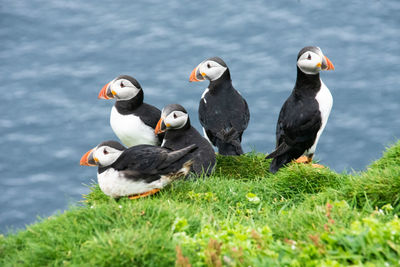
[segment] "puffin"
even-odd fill
[[[247,102],[233,86],[229,69],[224,61],[218,57],[212,57],[200,63],[191,73],[189,81],[194,82],[209,80],[209,85],[202,94],[198,111],[199,119],[202,126],[204,135],[212,144],[218,148],[219,155],[240,155],[244,153],[241,145],[242,135],[244,131],[247,127],[250,119],[250,114]]]
[[[334,70],[334,66],[330,60],[324,55],[319,47],[312,46],[308,46],[301,49],[297,57],[297,79],[293,90],[291,94],[284,103],[280,111],[276,129],[276,150],[265,157],[268,159],[273,158],[270,167],[270,172],[275,173],[286,164],[294,160],[298,163],[311,163],[313,157],[320,137],[327,123],[333,103],[333,99],[330,91],[320,78],[320,70]],[[324,167],[321,165],[317,164],[313,164],[314,167]]]
[[[163,108],[160,120],[159,120],[154,133],[159,134],[165,132],[165,135],[161,147],[169,149],[173,151],[180,149],[193,144],[197,145],[197,149],[193,151],[189,155],[193,161],[191,173],[192,172],[199,176],[203,174],[209,176],[213,172],[216,161],[216,158],[214,150],[210,143],[193,127],[191,125],[189,116],[184,107],[178,104],[170,104]]]
[[[162,112],[157,108],[143,102],[144,94],[140,84],[135,78],[127,75],[122,75],[117,77],[105,85],[101,90],[98,96],[99,99],[116,99],[115,105],[112,108],[110,118],[110,124],[114,132],[123,144],[129,147],[141,144],[160,145],[163,135],[158,136],[153,133]]]
[[[185,147],[176,151],[172,151],[158,146],[146,145],[139,145],[128,148],[128,149],[118,142],[112,141],[104,141],[83,155],[80,161],[80,165],[89,166],[98,166],[97,176],[100,189],[107,195],[111,197],[116,198],[127,196],[132,199],[144,197],[155,193],[176,179],[188,175],[193,162],[188,155],[197,148],[194,144]]]

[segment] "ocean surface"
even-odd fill
[[[234,85],[248,101],[252,119],[243,137],[245,151],[271,152],[275,145],[275,125],[281,106],[292,90],[296,76],[296,55],[303,46],[318,45],[335,66],[335,71],[322,72],[321,77],[333,94],[334,103],[330,118],[317,148],[316,157],[323,164],[339,172],[362,171],[373,161],[379,158],[385,148],[400,138],[400,0],[316,1],[277,0],[273,1],[183,1],[179,0],[159,1],[99,1],[1,0],[0,5],[0,88],[1,95],[0,116],[0,233],[18,230],[36,221],[39,216],[44,218],[76,204],[89,189],[87,185],[96,182],[96,168],[79,166],[79,159],[88,150],[104,140],[116,139],[109,125],[109,114],[114,101],[97,100],[98,93],[104,84],[120,74],[127,74],[136,78],[144,89],[145,101],[160,108],[169,103],[180,103],[189,111],[192,123],[200,130],[197,113],[198,103],[207,83],[188,83],[189,75],[195,66],[208,57],[219,56],[225,60],[230,69]]]

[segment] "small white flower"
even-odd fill
[[[95,207],[93,205],[89,208],[93,209]]]
[[[119,205],[119,208],[122,209],[122,207],[123,206]]]

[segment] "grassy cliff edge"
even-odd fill
[[[350,175],[345,173],[339,174],[328,169],[315,169],[305,165],[293,164],[273,175],[268,172],[269,161],[265,161],[263,154],[252,153],[238,157],[219,157],[215,174],[211,177],[193,182],[177,181],[154,196],[134,201],[124,198],[117,200],[106,197],[95,184],[85,198],[84,205],[42,220],[17,233],[0,237],[0,266],[86,265],[107,266],[133,265],[142,266],[318,266],[364,265],[391,266],[400,265],[400,221],[397,216],[400,212],[400,141],[385,152],[382,158],[371,164],[366,171]]]

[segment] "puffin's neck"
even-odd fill
[[[212,94],[218,87],[218,91],[219,90],[232,87],[232,83],[230,74],[229,69],[226,69],[226,70],[217,80],[211,81],[208,87],[209,90]]]
[[[140,90],[136,96],[128,100],[120,100],[116,101],[115,106],[120,113],[125,113],[128,111],[132,111],[134,110],[142,104],[143,102],[144,97],[143,90]]]
[[[181,136],[184,136],[187,131],[191,129],[190,119],[189,117],[187,122],[182,128],[178,129],[170,129],[167,131],[166,131],[164,139],[169,140],[174,139]]]
[[[112,166],[108,166],[104,167],[98,166],[98,174],[101,174],[102,173],[111,167]]]
[[[320,90],[321,86],[321,82],[319,72],[316,74],[307,74],[301,71],[299,67],[297,67],[297,77],[295,86],[294,91],[295,95],[314,95]]]

